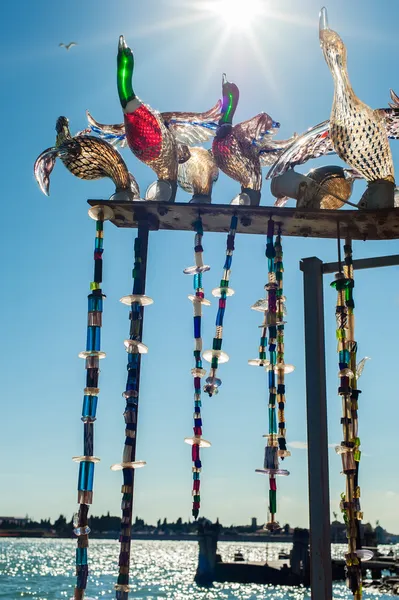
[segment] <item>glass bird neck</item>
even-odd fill
[[[136,98],[135,94],[133,90],[132,83],[133,70],[134,66],[133,57],[122,54],[118,56],[117,67],[117,80],[118,92],[121,104],[123,108],[126,107],[127,103],[135,98]]]

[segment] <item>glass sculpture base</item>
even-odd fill
[[[171,184],[167,181],[159,180],[149,185],[146,191],[145,200],[150,201],[155,201],[168,202],[172,197],[172,188]]]

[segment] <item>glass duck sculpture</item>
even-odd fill
[[[360,207],[380,208],[393,205],[394,189],[394,168],[388,138],[399,139],[399,109],[395,107],[373,110],[357,98],[350,83],[347,71],[346,48],[339,35],[328,27],[327,12],[324,7],[321,12],[319,33],[321,45],[325,59],[332,73],[335,87],[331,118],[312,128],[296,139],[293,143],[277,160],[267,175],[267,179],[282,175],[289,168],[322,155],[337,153],[340,158],[353,168],[356,173],[367,181],[368,188],[359,203]]]
[[[184,191],[192,194],[192,198],[189,203],[210,203],[213,185],[218,179],[219,171],[213,156],[212,151],[201,147],[188,147],[187,144],[177,143],[178,170],[177,179],[177,183]],[[127,143],[124,123],[111,125],[108,125],[97,122],[87,110],[87,115],[89,126],[88,131],[94,132],[114,145],[125,147]],[[159,190],[159,181],[148,188],[146,198],[153,200]],[[217,124],[208,126],[216,131]]]
[[[188,160],[181,161],[178,167],[178,185],[185,191],[192,194],[192,198],[189,203],[196,203],[203,204],[210,203],[213,185],[217,181],[219,173],[212,151],[201,147],[188,147],[185,145],[179,147],[179,159],[182,155]]]
[[[273,120],[268,114],[262,112],[251,119],[233,126],[232,122],[237,106],[239,98],[239,90],[236,84],[227,81],[225,74],[223,74],[222,83],[222,91],[223,97],[221,115],[212,145],[212,150],[217,166],[227,175],[241,184],[241,194],[231,203],[259,205],[260,201],[262,180],[261,166],[273,164],[281,153],[293,142],[295,136],[288,140],[276,141],[272,139],[280,125]]]
[[[124,37],[120,35],[117,62],[117,80],[119,97],[124,114],[124,124],[116,125],[101,125],[89,116],[89,121],[95,131],[101,135],[121,141],[125,134],[127,143],[135,156],[154,170],[158,178],[158,182],[149,187],[146,198],[156,200],[174,201],[176,193],[179,158],[178,144],[184,144],[188,146],[209,140],[214,134],[220,114],[220,101],[206,113],[188,113],[178,112],[160,113],[142,102],[136,95],[132,86],[132,78],[134,66],[134,59],[132,51],[126,44]],[[180,156],[180,162],[186,160]],[[186,159],[190,156],[186,152]]]
[[[108,177],[114,182],[116,190],[111,199],[116,200],[140,200],[139,186],[133,176],[129,172],[123,159],[117,150],[105,140],[83,133],[72,136],[70,132],[68,119],[62,116],[57,119],[56,126],[56,145],[42,152],[36,160],[34,166],[34,175],[43,193],[49,195],[50,176],[58,156],[65,166],[72,174],[81,179],[92,180]]]

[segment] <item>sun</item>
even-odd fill
[[[220,18],[229,29],[243,30],[249,28],[263,12],[265,0],[212,0],[211,2],[207,2],[207,9]]]

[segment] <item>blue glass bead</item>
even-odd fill
[[[194,419],[194,423],[195,427],[201,427],[202,425],[202,419],[200,418],[196,419]]]
[[[222,299],[226,299],[227,297],[227,291],[222,289],[222,291],[220,293],[220,298]]]
[[[261,346],[265,347],[267,344],[267,337],[263,337],[263,335],[260,339],[260,346]]]
[[[202,402],[200,401],[195,401],[194,404],[195,408],[198,408],[202,406]],[[199,389],[201,389],[200,387]]]
[[[101,327],[91,327],[90,325],[87,329],[87,334],[86,351],[99,351],[101,347]]]
[[[103,238],[97,238],[96,236],[95,241],[95,249],[103,249]]]
[[[268,271],[270,272],[274,272],[274,262],[273,258],[268,258]]]
[[[348,367],[348,363],[346,362],[339,362],[339,369],[342,370],[347,368]]]
[[[86,418],[90,418],[94,419],[96,415],[97,404],[98,402],[98,398],[97,396],[93,396],[85,395],[83,401],[82,413],[82,417]]]
[[[201,468],[202,466],[202,464],[200,460],[196,460],[195,462],[194,460],[194,464],[196,468]]]
[[[238,224],[238,217],[234,215],[231,220],[230,230],[231,229],[236,229]]]
[[[225,308],[219,308],[217,313],[216,322],[216,326],[221,326],[223,325],[223,321],[225,310]]]
[[[88,562],[87,557],[87,548],[78,548],[80,547],[76,548],[76,565],[87,565]]]
[[[349,351],[345,349],[346,350],[341,350],[339,353],[339,359],[340,363],[344,363],[348,364],[350,359],[350,353]]]
[[[200,473],[196,472],[194,472],[193,475],[193,480],[199,480],[200,478]]]
[[[277,327],[273,325],[274,326],[269,326],[269,338],[276,338],[277,334]]]
[[[133,481],[133,477],[134,469],[126,468],[128,469],[123,469],[123,481],[124,485],[132,485]]]
[[[285,384],[278,384],[277,389],[277,393],[282,395],[285,394]]]
[[[197,338],[201,337],[201,316],[194,316],[194,337]]]
[[[97,311],[102,312],[103,310],[103,297],[98,295],[90,294],[88,297],[88,311],[91,312]]]
[[[232,260],[232,255],[227,255],[226,258],[225,263],[223,268],[226,270],[229,270],[231,268]]]
[[[269,371],[268,372],[268,380],[269,388],[274,388],[275,386],[275,374],[273,369]]]
[[[84,461],[80,463],[78,482],[78,490],[83,491],[93,491],[94,470],[94,466],[95,466],[93,462]]]
[[[274,365],[276,364],[277,355],[275,350],[276,346],[274,345],[270,345],[269,348],[270,353],[269,354],[269,359],[271,364]]]
[[[202,273],[198,273],[194,274],[194,289],[201,288],[202,288]]]

